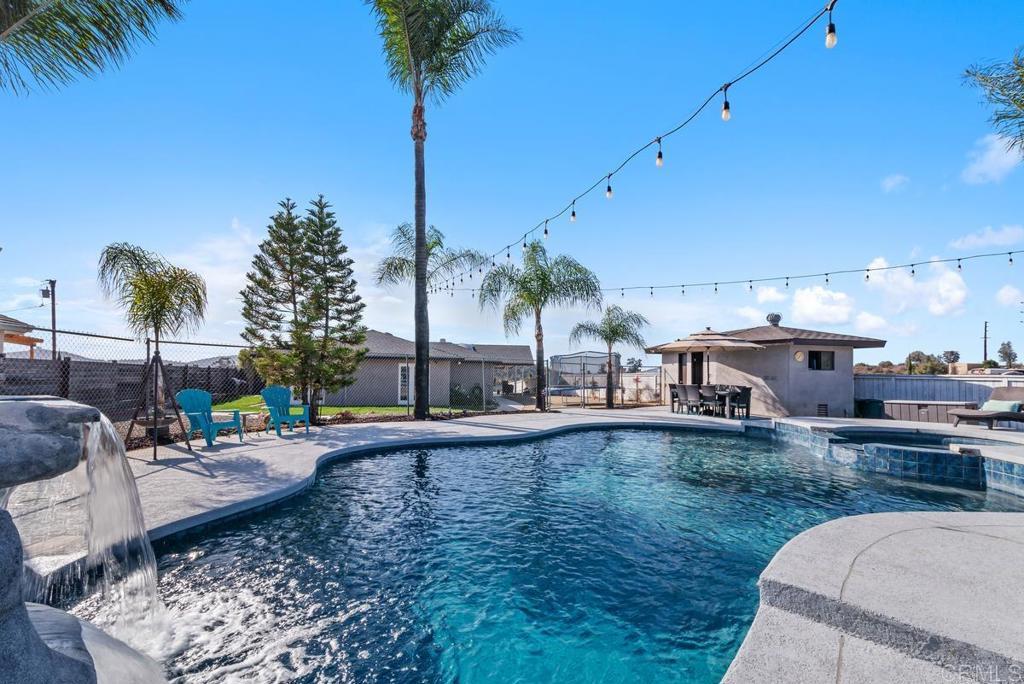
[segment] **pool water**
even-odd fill
[[[169,674],[180,681],[423,682],[716,682],[721,678],[746,632],[758,604],[757,577],[777,550],[793,535],[832,518],[859,513],[908,510],[1022,510],[1016,497],[916,484],[830,465],[801,449],[736,435],[634,430],[580,432],[529,443],[406,451],[348,460],[326,468],[309,491],[273,509],[165,551],[159,559],[160,587],[174,631],[162,648]]]

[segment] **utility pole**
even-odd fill
[[[986,321],[984,322],[983,343],[983,362],[988,361],[988,322]]]
[[[44,299],[49,299],[51,304],[51,358],[56,361],[58,352],[57,347],[56,314],[56,296],[55,292],[56,282],[55,278],[44,281],[48,284],[47,288],[42,289],[41,294]]]

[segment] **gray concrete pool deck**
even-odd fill
[[[778,553],[761,576],[761,604],[751,629],[725,679],[730,682],[897,682],[1024,681],[1024,513],[895,513],[846,517],[814,528],[794,538]],[[211,448],[162,447],[155,463],[145,450],[128,453],[152,539],[157,540],[268,505],[303,490],[314,481],[319,462],[380,449],[535,438],[585,427],[683,427],[742,432],[745,423],[769,427],[770,421],[738,421],[672,414],[664,407],[630,410],[563,409],[558,412],[470,417],[439,421],[349,424],[278,436],[251,434],[244,445],[225,435]],[[923,429],[973,437],[994,437],[1024,447],[1024,434],[1005,430],[880,421],[804,418],[785,421],[821,429],[853,426],[880,429]]]

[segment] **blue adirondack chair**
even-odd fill
[[[212,395],[208,392],[198,389],[184,389],[175,394],[176,401],[187,418],[189,434],[200,429],[208,446],[213,446],[214,440],[219,430],[233,428],[237,430],[239,441],[243,442],[243,428],[239,410],[233,410],[233,417],[229,420],[217,422],[213,420],[212,411]]]
[[[289,430],[294,431],[294,424],[302,420],[305,424],[305,431],[309,433],[309,405],[295,406],[290,405],[291,392],[288,388],[278,385],[271,385],[262,390],[261,395],[270,415],[266,429],[268,433],[272,424],[275,428],[277,436],[281,436],[281,424],[288,424]],[[301,408],[301,414],[292,414],[292,408]]]

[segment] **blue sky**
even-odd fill
[[[357,265],[370,327],[412,336],[411,291],[376,289],[368,274],[388,249],[387,232],[412,216],[412,160],[408,99],[388,82],[373,21],[363,2],[310,1],[297,10],[279,4],[226,0],[188,5],[184,22],[167,25],[122,68],[52,93],[0,97],[8,132],[0,181],[4,200],[0,231],[0,310],[33,323],[47,324],[49,312],[36,306],[38,280],[58,278],[60,326],[111,333],[124,331],[117,311],[97,294],[95,261],[104,243],[133,241],[203,273],[211,289],[210,317],[197,339],[235,341],[240,326],[236,291],[277,201],[288,195],[301,204],[323,192],[335,206]],[[606,287],[765,277],[1014,249],[1024,247],[1024,172],[991,135],[988,108],[961,77],[968,64],[1008,58],[1023,41],[1024,6],[1021,2],[951,3],[840,0],[835,15],[840,44],[826,51],[823,25],[815,28],[780,58],[730,91],[733,119],[723,124],[714,105],[689,128],[665,141],[665,168],[657,169],[650,154],[616,176],[613,201],[597,192],[578,206],[580,221],[553,223],[549,250],[568,253],[595,270]],[[736,74],[818,9],[815,2],[601,3],[520,1],[498,4],[524,40],[492,58],[485,71],[448,102],[428,108],[428,219],[458,245],[494,251],[564,204],[640,144],[678,123],[712,90]],[[753,292],[738,286],[712,291],[613,294],[608,298],[650,317],[649,342],[662,342],[702,328],[743,328],[778,310],[788,324],[886,337],[888,348],[861,352],[858,360],[899,359],[912,350],[960,349],[966,358],[979,357],[982,322],[988,320],[995,340],[1020,340],[1021,259],[1011,268],[1004,258],[965,263],[963,272],[931,265],[882,277],[848,276]],[[432,307],[432,337],[491,343],[505,339],[499,320],[464,295],[437,298]],[[566,351],[568,328],[586,313],[554,310],[546,316],[547,351]]]

